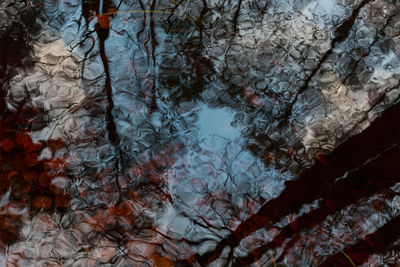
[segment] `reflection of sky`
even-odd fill
[[[224,108],[211,108],[205,105],[204,105],[199,113],[198,122],[199,134],[203,140],[203,137],[207,139],[211,137],[222,137],[222,139],[227,139],[232,140],[238,138],[240,135],[240,131],[232,126],[231,123],[233,121],[234,113],[228,109]]]
[[[261,159],[255,156],[245,148],[244,141],[241,137],[241,131],[240,126],[234,127],[230,124],[234,121],[235,111],[224,107],[212,107],[200,102],[197,107],[192,107],[191,111],[196,110],[197,120],[192,128],[193,136],[188,140],[187,149],[187,154],[178,161],[170,170],[169,176],[178,183],[169,183],[170,194],[174,196],[174,205],[167,205],[166,212],[157,216],[157,225],[161,231],[170,231],[177,235],[185,236],[192,225],[185,214],[191,214],[195,217],[199,214],[213,219],[215,224],[221,223],[211,207],[198,205],[210,198],[218,199],[218,192],[224,192],[228,193],[239,210],[243,210],[241,219],[246,219],[249,213],[248,207],[243,204],[247,194],[257,199],[261,197],[268,200],[278,195],[284,189],[284,181],[292,178],[289,173],[283,173],[274,168],[266,168]],[[232,215],[226,214],[227,218]]]
[[[246,192],[258,193],[267,199],[281,191],[282,184],[287,174],[283,174],[273,168],[266,168],[261,159],[255,156],[245,148],[241,134],[240,127],[234,127],[230,124],[234,121],[235,112],[227,108],[216,107],[211,107],[205,104],[200,104],[195,130],[198,137],[191,140],[192,144],[195,148],[198,144],[201,149],[190,149],[184,160],[183,166],[174,166],[186,173],[181,185],[188,183],[185,189],[180,190],[181,193],[186,190],[190,191],[191,178],[198,178],[207,185],[210,190],[222,190],[236,194],[240,194]],[[193,192],[189,193],[188,198],[193,197]]]
[[[310,1],[303,9],[302,7],[301,13],[308,19],[314,20],[316,22],[323,23],[319,26],[326,25],[330,25],[329,21],[331,21],[334,16],[341,17],[345,16],[345,7],[338,5],[336,1],[328,0],[320,0],[318,1]]]

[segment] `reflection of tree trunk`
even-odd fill
[[[350,260],[354,265],[358,266],[368,261],[369,255],[376,254],[385,253],[387,250],[395,242],[400,238],[400,216],[396,216],[383,226],[373,233],[366,236],[362,240],[355,244],[343,250],[343,252],[337,254],[329,257],[319,266],[347,266]]]
[[[104,88],[106,96],[108,102],[106,111],[107,125],[108,136],[111,143],[119,153],[119,158],[116,159],[116,168],[117,168],[115,180],[119,193],[119,201],[123,200],[122,199],[122,195],[121,188],[119,181],[119,175],[118,166],[121,165],[123,171],[124,169],[124,163],[123,154],[120,147],[120,139],[117,132],[116,128],[116,124],[112,112],[113,112],[114,104],[112,92],[111,77],[110,77],[108,61],[107,56],[105,52],[105,41],[109,35],[109,27],[105,28],[98,25],[96,31],[99,38],[100,46],[100,55],[103,63],[104,69],[106,75],[105,86]],[[105,19],[109,19],[108,15]],[[105,16],[104,14],[99,16]]]
[[[238,19],[240,12],[242,1],[243,0],[239,0],[238,5],[237,3],[237,8],[234,15],[233,20],[233,36],[235,36],[237,32]]]
[[[105,93],[107,98],[107,102],[108,102],[106,111],[107,121],[107,125],[108,135],[109,139],[114,146],[117,146],[119,142],[119,138],[116,129],[116,125],[112,114],[114,106],[113,98],[112,94],[111,77],[110,77],[108,61],[107,56],[105,52],[105,41],[108,37],[109,33],[109,29],[105,29],[99,26],[96,31],[99,38],[100,54],[103,64],[106,77],[105,82]]]
[[[105,42],[109,36],[110,32],[110,16],[106,15],[97,15],[97,24],[94,26],[99,40],[99,44],[100,56],[103,64],[105,75],[105,79],[104,92],[107,100],[106,117],[107,123],[106,128],[110,142],[115,148],[118,153],[119,158],[116,159],[116,175],[115,182],[119,192],[120,201],[122,196],[121,192],[121,188],[119,184],[119,176],[118,169],[119,165],[123,168],[124,165],[123,154],[119,145],[120,141],[116,128],[115,120],[113,114],[114,104],[112,91],[111,76],[110,76],[108,59],[105,50]],[[82,15],[88,24],[91,12],[96,13],[102,13],[114,5],[108,0],[105,1],[85,1],[82,2]]]
[[[116,125],[112,113],[114,106],[112,94],[112,90],[111,79],[109,71],[109,66],[107,56],[105,50],[105,42],[109,35],[110,30],[109,27],[109,23],[110,17],[107,15],[99,15],[95,30],[99,39],[100,54],[102,61],[106,77],[105,84],[105,94],[107,98],[108,103],[106,111],[107,123],[108,136],[111,143],[115,146],[117,146],[119,142],[119,138],[116,129]],[[102,12],[113,4],[109,1],[106,1],[103,7],[103,1],[82,1],[82,14],[87,23],[90,16],[90,12],[94,12],[97,13],[97,11]],[[102,7],[102,11],[98,9]]]
[[[144,31],[146,27],[146,12],[143,12],[143,17],[142,26],[141,30],[138,31],[136,35],[136,37],[139,41],[140,40],[140,36]],[[142,10],[145,11],[145,7],[142,1],[140,0],[139,0],[139,4]]]
[[[286,226],[280,229],[279,233],[273,239],[273,240],[251,252],[250,256],[236,259],[237,263],[244,264],[249,264],[266,253],[269,250],[281,246],[287,239],[292,238],[285,246],[285,248],[280,257],[284,258],[289,248],[292,246],[297,239],[292,237],[298,235],[301,231],[305,229],[321,223],[328,216],[356,202],[360,199],[365,197],[369,197],[376,193],[391,187],[399,181],[396,177],[397,169],[396,171],[397,160],[400,156],[400,147],[398,144],[386,151],[382,152],[378,158],[361,167],[355,171],[350,171],[346,178],[338,181],[325,191],[323,200],[319,202],[318,208],[298,218]]]
[[[235,247],[245,238],[256,231],[278,221],[285,216],[300,209],[303,204],[310,203],[319,198],[323,198],[328,210],[323,207],[311,214],[304,216],[297,221],[300,225],[296,228],[295,232],[320,222],[328,215],[343,207],[352,203],[360,198],[391,186],[399,181],[397,173],[397,160],[400,156],[399,141],[400,143],[400,104],[389,109],[368,128],[360,134],[353,137],[338,147],[329,155],[328,159],[333,165],[324,165],[318,162],[310,169],[305,171],[297,180],[286,182],[286,186],[279,197],[264,204],[257,213],[252,215],[238,226],[230,235],[219,242],[214,250],[197,257],[198,262],[202,264],[211,262],[219,257],[222,251],[226,246]],[[342,181],[335,183],[337,178],[363,164],[366,164]],[[360,186],[357,193],[352,192],[354,185]],[[368,162],[373,157],[378,157],[375,161]],[[290,237],[285,234],[281,233],[283,238]],[[386,132],[388,128],[392,129],[390,133]],[[335,203],[333,207],[328,203]],[[367,178],[372,175],[371,179]]]
[[[152,78],[153,80],[152,85],[152,89],[151,87],[152,93],[150,106],[149,108],[151,114],[156,108],[156,85],[155,81],[156,79],[155,75],[156,71],[155,72],[156,66],[155,50],[158,43],[156,37],[154,21],[153,17],[153,13],[150,13],[150,25],[151,45],[151,55],[153,63],[153,71]],[[151,5],[150,10],[155,10],[155,8],[156,0],[153,0]]]

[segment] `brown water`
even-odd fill
[[[400,59],[400,9],[398,1],[382,0],[264,1],[242,0],[162,1],[60,0],[7,1],[0,2],[0,237],[2,266],[400,266],[400,210],[398,162],[400,158]]]

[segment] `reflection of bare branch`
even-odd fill
[[[180,210],[181,213],[185,215],[186,218],[190,218],[193,223],[213,233],[217,237],[222,239],[222,238],[218,233],[211,229],[220,230],[224,229],[226,230],[230,230],[225,227],[217,227],[208,222],[200,213],[200,212],[196,210],[197,215],[194,218],[193,214],[185,212],[184,210]],[[185,206],[191,209],[193,209],[193,207],[188,205],[185,203],[181,202],[180,204]],[[202,223],[197,220],[197,218],[198,218],[204,222],[205,224]]]
[[[348,36],[350,32],[361,9],[372,0],[363,0],[353,11],[351,15],[345,20],[342,23],[336,30],[336,34],[335,38],[331,41],[331,45],[329,49],[323,54],[318,63],[311,71],[311,75],[308,75],[302,86],[298,89],[293,99],[290,103],[288,107],[281,117],[281,119],[285,119],[289,118],[292,112],[294,104],[297,102],[299,96],[303,93],[308,89],[310,83],[314,77],[319,71],[325,62],[329,57],[337,44],[343,42]]]

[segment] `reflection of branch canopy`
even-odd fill
[[[327,1],[288,1],[142,0],[134,1],[110,0],[50,1],[4,0],[0,2],[0,30],[0,229],[0,243],[19,243],[9,247],[8,258],[25,260],[11,265],[42,266],[55,260],[64,265],[98,266],[104,264],[131,266],[203,266],[212,262],[217,265],[246,266],[253,264],[280,266],[283,260],[297,266],[310,266],[317,262],[359,265],[370,255],[387,252],[400,236],[400,230],[391,231],[399,222],[399,215],[391,211],[400,192],[397,165],[400,154],[400,105],[387,109],[399,100],[398,77],[400,73],[398,59],[389,49],[390,40],[395,42],[398,8],[385,7],[385,14],[380,14],[381,6],[394,0]],[[25,208],[32,218],[15,215],[17,207]],[[36,38],[40,24],[45,24],[37,42],[28,37]],[[39,10],[24,7],[29,2]],[[16,15],[14,8],[27,10]],[[44,139],[40,147],[33,141]],[[64,140],[53,144],[58,135]]]

